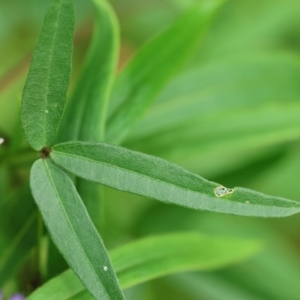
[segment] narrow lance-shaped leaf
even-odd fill
[[[54,146],[51,155],[52,159],[59,165],[80,177],[93,181],[121,190],[162,201],[179,205],[194,209],[210,211],[237,215],[267,217],[281,217],[291,215],[300,212],[300,204],[294,201],[278,197],[270,196],[251,190],[239,187],[232,189],[225,188],[214,182],[209,181],[180,167],[159,158],[132,151],[121,147],[102,143],[82,142],[71,142]]]
[[[58,141],[82,140],[93,141],[102,141],[104,137],[106,114],[110,92],[116,68],[118,54],[119,34],[118,23],[115,15],[112,9],[106,0],[94,0],[95,18],[94,31],[88,52],[80,78],[69,102],[61,124],[58,137]]]
[[[103,187],[97,183],[85,180],[80,178],[76,178],[76,185],[78,192],[80,195],[92,220],[98,232],[101,232],[101,229],[103,229],[104,222],[104,207],[103,202],[104,200]]]
[[[102,141],[104,137],[107,107],[117,62],[119,41],[119,31],[117,19],[112,9],[106,0],[94,0],[95,18],[94,31],[88,53],[84,63],[84,67],[71,99],[67,106],[60,128],[58,136],[59,141],[81,140],[88,141]],[[101,185],[80,179],[76,181],[77,189],[97,229],[100,230],[103,223],[102,212],[103,207],[101,203],[102,193]]]
[[[95,299],[107,300],[124,299],[109,257],[101,239],[97,231],[89,217],[85,207],[72,182],[68,175],[54,164],[50,159],[36,161],[32,168],[30,179],[32,193],[44,219],[46,225],[54,242],[63,255],[70,266]]]
[[[39,151],[44,147],[50,147],[54,141],[65,106],[67,91],[70,79],[72,54],[74,23],[73,0],[53,0],[52,4],[47,13],[40,37],[34,52],[30,69],[24,89],[21,114],[22,125],[24,130],[25,136],[32,148]]]
[[[106,137],[106,141],[110,143],[120,143],[126,136],[131,128],[144,112],[155,98],[160,91],[171,78],[174,74],[183,64],[199,41],[210,24],[214,15],[220,6],[224,1],[218,0],[212,1],[202,1],[194,4],[171,26],[166,30],[153,39],[141,49],[119,76],[113,88],[109,111]]]
[[[112,261],[119,278],[122,288],[128,288],[149,280],[170,274],[195,270],[201,271],[218,269],[226,266],[246,259],[260,251],[262,246],[259,242],[206,236],[196,233],[176,233],[166,235],[156,236],[145,238],[139,241],[131,243],[111,251],[111,255]],[[68,270],[47,283],[28,297],[28,300],[36,300],[40,299],[53,300],[80,299],[79,295],[85,299],[93,299],[88,296],[86,291],[72,270]]]

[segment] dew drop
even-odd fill
[[[214,189],[214,194],[215,192],[216,197],[222,197],[226,195],[230,194],[234,192],[234,188],[227,188],[223,186],[219,185],[221,186],[219,186]]]
[[[105,272],[108,271],[108,267],[107,266],[103,266],[105,267],[103,268]]]
[[[0,145],[4,144],[5,140],[4,138],[0,138]]]

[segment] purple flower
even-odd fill
[[[25,300],[25,297],[21,294],[19,293],[15,293],[17,294],[13,294],[9,299],[10,300]],[[1,297],[0,299],[1,300]]]
[[[25,298],[22,294],[18,293],[16,293],[12,295],[9,299],[10,300],[25,300]],[[3,293],[1,289],[0,292],[0,300],[3,300]]]

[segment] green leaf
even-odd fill
[[[19,193],[1,205],[0,216],[0,228],[5,229],[0,232],[0,285],[1,285],[10,278],[16,272],[18,268],[25,259],[31,249],[35,246],[37,237],[36,228],[37,213],[28,185]],[[22,209],[20,209],[20,203],[22,203]]]
[[[260,251],[262,247],[260,243],[256,241],[246,241],[234,239],[204,236],[197,233],[177,233],[173,234],[163,235],[145,238],[141,240],[121,247],[111,252],[111,257],[119,278],[122,288],[128,288],[149,280],[170,274],[195,270],[211,270],[220,268],[246,259]],[[41,299],[50,300],[81,299],[79,295],[85,299],[92,299],[83,297],[87,294],[80,282],[71,270],[69,270],[51,280],[28,297],[28,300],[36,300]]]
[[[104,196],[102,186],[97,183],[78,178],[76,180],[76,185],[78,192],[80,195],[93,222],[99,233],[103,229],[104,221],[104,204],[103,206]]]
[[[119,43],[119,31],[117,19],[112,9],[107,1],[99,0],[94,0],[94,5],[96,14],[93,34],[89,49],[79,81],[69,102],[61,124],[58,136],[59,141],[81,140],[90,141],[103,141],[104,135],[108,102],[117,63]],[[101,204],[101,185],[78,179],[76,185],[79,193],[98,231],[104,223],[101,217],[101,211],[103,208]]]
[[[227,265],[246,259],[261,250],[262,246],[258,241],[247,241],[216,237],[204,236],[197,233],[177,233],[175,234],[168,234],[145,238],[139,241],[124,246],[111,252],[112,260],[118,274],[122,287],[127,288],[160,276],[180,272],[196,270],[211,270],[221,268]]]
[[[104,138],[104,132],[108,102],[115,72],[118,55],[119,41],[119,31],[117,19],[112,9],[107,1],[103,0],[93,0],[96,14],[93,35],[81,75],[71,99],[68,105],[61,124],[58,140],[63,142],[73,140],[102,141]]]
[[[34,247],[36,240],[36,227],[37,213],[33,213],[22,225],[19,229],[15,236],[10,239],[6,241],[6,247],[3,249],[1,249],[0,262],[0,284],[2,284],[7,280],[11,278],[26,258],[30,250]],[[12,222],[10,224],[6,226],[11,226]]]
[[[44,147],[50,147],[54,141],[62,115],[64,110],[71,71],[74,23],[73,0],[53,0],[52,4],[47,13],[40,37],[34,52],[30,69],[24,89],[23,96],[21,115],[22,124],[26,139],[32,148],[39,151]]]
[[[201,231],[203,227],[208,232],[214,234],[230,235],[242,238],[254,237],[264,241],[268,246],[263,252],[249,260],[228,269],[224,272],[216,272],[215,275],[226,280],[229,285],[237,286],[244,290],[248,290],[253,295],[257,295],[256,299],[297,299],[300,291],[299,283],[300,277],[300,272],[299,268],[300,260],[299,256],[295,252],[294,244],[287,238],[287,234],[293,235],[292,231],[287,232],[283,227],[287,228],[289,222],[294,229],[295,227],[295,221],[298,220],[299,216],[283,220],[273,220],[271,227],[270,220],[246,218],[235,218],[231,216],[224,215],[220,216],[214,215],[202,215],[201,218],[195,214],[187,216],[184,222],[186,224],[185,228],[193,228],[198,227]],[[165,218],[162,211],[159,219],[154,213],[153,216],[158,224],[162,219],[165,223]],[[283,283],[279,285],[273,285],[276,281]],[[294,237],[298,235],[296,230]],[[162,230],[166,230],[164,225]]]
[[[140,216],[136,234],[141,235],[147,235],[156,234],[173,231],[188,230],[199,230],[202,234],[229,236],[240,239],[258,239],[262,241],[267,245],[266,249],[259,254],[244,262],[219,271],[210,273],[216,276],[217,281],[221,284],[220,291],[224,287],[244,290],[248,292],[252,295],[252,299],[297,299],[300,292],[299,279],[300,281],[300,258],[295,251],[295,246],[287,237],[288,233],[296,239],[299,233],[295,227],[295,221],[299,220],[300,214],[291,218],[268,220],[270,219],[247,218],[239,218],[229,215],[214,214],[189,210],[185,210],[176,206],[170,207],[157,204],[155,208],[147,211]],[[211,299],[208,295],[196,294],[198,299]],[[273,286],[277,281],[283,284]],[[216,281],[214,287],[219,287]],[[228,299],[236,299],[229,296]],[[200,276],[198,281],[203,280]],[[291,225],[291,229],[286,229]],[[185,287],[184,290],[191,288]],[[239,299],[245,299],[241,297]]]
[[[242,287],[234,282],[229,282],[224,278],[216,276],[214,273],[215,272],[209,273],[196,272],[198,273],[186,274],[179,274],[166,279],[167,283],[173,286],[177,290],[175,291],[183,293],[188,297],[190,294],[199,299],[205,299],[224,300],[224,295],[226,295],[226,299],[235,300],[251,300],[255,299],[260,300],[264,299],[253,293],[253,291],[249,291],[249,287]]]
[[[159,158],[132,151],[121,147],[102,143],[84,142],[70,142],[54,146],[50,156],[58,165],[82,178],[103,184],[117,189],[151,198],[165,202],[179,205],[198,210],[207,210],[215,212],[247,216],[270,217],[281,217],[294,214],[300,212],[300,203],[282,198],[270,196],[240,187],[235,187],[233,191],[226,190],[226,195],[218,198],[215,194],[216,188],[220,188],[219,184],[209,181],[180,167]]]
[[[93,296],[97,299],[124,299],[121,291],[109,257],[98,233],[90,219],[86,210],[71,180],[66,173],[59,168],[50,160],[39,160],[33,165],[30,178],[32,192],[35,200],[43,216],[45,223],[54,242],[70,266]]]
[[[300,62],[298,57],[290,54],[273,54],[267,53],[230,59],[224,59],[196,67],[182,73],[174,79],[156,100],[143,119],[136,126],[124,144],[128,148],[158,156],[177,163],[195,172],[202,170],[203,175],[213,177],[235,169],[251,157],[260,155],[268,149],[276,149],[275,144],[280,145],[298,139],[300,132],[300,120],[296,112],[300,110],[300,88],[299,84],[300,72]]]
[[[289,107],[293,105],[300,107],[299,101],[300,89],[298,82],[300,75],[300,61],[298,57],[290,54],[275,54],[267,53],[249,57],[249,55],[233,59],[225,59],[197,66],[183,72],[171,81],[158,97],[143,119],[139,121],[127,140],[131,141],[148,139],[153,136],[157,137],[162,131],[168,134],[187,124],[201,125],[196,131],[202,133],[200,129],[207,131],[207,126],[216,126],[222,122],[212,122],[213,118],[223,122],[227,119],[231,120],[234,113],[247,118],[247,113],[254,105],[256,110],[267,109],[271,111],[280,106],[283,114],[289,113]],[[286,101],[289,105],[280,105]]]
[[[266,192],[271,192],[283,194],[285,197],[289,197],[297,199],[299,195],[298,179],[299,171],[298,167],[300,163],[299,147],[297,143],[295,143],[286,154],[279,160],[274,162],[269,168],[265,168],[256,176],[251,179],[251,185],[264,190]]]
[[[189,8],[172,26],[163,32],[143,47],[125,69],[119,76],[113,89],[111,103],[109,110],[106,138],[109,143],[120,143],[128,133],[131,128],[155,98],[160,91],[175,73],[183,64],[191,52],[197,44],[211,22],[213,17],[223,1],[215,1],[196,3]]]
[[[291,142],[297,141],[300,134],[300,120],[297,114],[300,106],[296,104],[282,106],[274,104],[263,108],[253,107],[243,111],[236,110],[232,115],[228,114],[224,111],[225,115],[212,115],[206,119],[196,121],[195,120],[176,128],[160,132],[157,136],[153,136],[131,143],[126,143],[126,147],[139,151],[148,153],[177,163],[192,171],[197,172],[201,170],[211,177],[230,172],[246,164],[247,160],[255,160],[268,151],[269,153],[281,147],[286,146]],[[213,119],[216,118],[217,122]]]
[[[0,195],[3,195],[2,199],[0,201],[0,206],[1,208],[2,204],[6,199],[5,199],[7,196],[9,184],[9,174],[8,170],[6,166],[0,165]],[[2,157],[0,157],[1,159],[2,161]],[[1,135],[0,137],[1,139]],[[1,144],[0,146],[1,148]]]
[[[228,1],[226,8],[222,13],[220,20],[219,26],[214,26],[207,41],[199,54],[200,59],[213,61],[222,56],[228,56],[235,57],[243,53],[250,55],[255,52],[267,51],[276,52],[291,52],[298,53],[299,49],[299,45],[292,43],[286,45],[287,33],[299,19],[300,3],[298,2],[293,5],[294,0],[280,1],[273,1],[268,3],[257,0],[247,2],[242,2]],[[300,36],[299,28],[293,28],[294,38],[290,38],[293,40]],[[259,26],[254,27],[253,22],[254,18]]]

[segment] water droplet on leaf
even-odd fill
[[[105,270],[103,271],[108,271],[108,267],[106,266],[105,265],[103,269]]]

